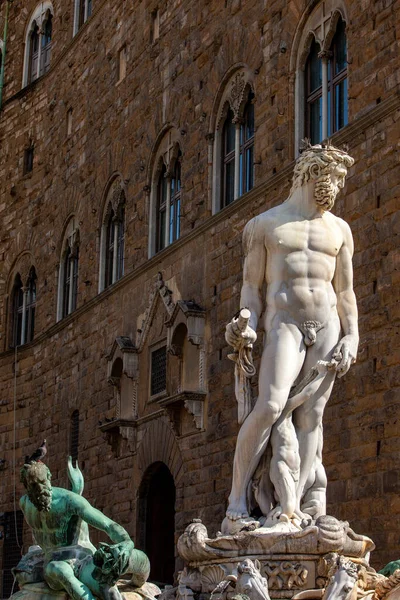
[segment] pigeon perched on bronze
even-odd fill
[[[30,457],[26,457],[25,462],[25,464],[30,464],[33,462],[41,462],[47,452],[46,439],[44,439],[42,443],[33,453]]]

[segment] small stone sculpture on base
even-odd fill
[[[149,559],[142,551],[135,549],[134,544],[126,530],[93,507],[81,496],[83,489],[83,476],[78,467],[73,467],[70,457],[68,461],[68,473],[72,486],[72,491],[51,486],[51,472],[44,463],[31,457],[21,470],[21,479],[27,491],[20,501],[21,509],[38,545],[31,547],[13,571],[21,590],[12,596],[13,600],[50,600],[54,598],[71,598],[75,600],[123,600],[117,584],[122,575],[129,574],[129,581],[121,582],[125,591],[137,593],[139,597],[152,598],[161,592],[157,587],[146,584],[150,571]],[[89,540],[88,524],[106,533],[114,543],[110,545],[102,543],[97,550]]]

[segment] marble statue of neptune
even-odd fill
[[[250,510],[248,492],[271,439],[272,449],[270,476],[274,489],[269,515],[259,502],[266,517],[278,519],[285,513],[288,518],[300,522],[325,512],[325,473],[321,463],[322,445],[322,416],[333,386],[336,374],[342,377],[355,361],[359,341],[352,266],[353,240],[348,224],[331,213],[337,194],[344,185],[347,170],[355,162],[346,152],[333,147],[307,144],[296,163],[291,191],[285,202],[257,216],[247,223],[243,236],[245,258],[240,306],[248,308],[249,320],[245,329],[239,328],[235,319],[227,326],[226,340],[237,352],[244,347],[251,348],[257,337],[256,330],[260,324],[265,332],[258,382],[258,397],[254,407],[245,418],[239,432],[234,460],[232,488],[223,529],[227,533],[237,531],[239,523],[248,523]],[[317,378],[294,396],[293,392],[313,369]],[[315,494],[320,506],[311,502],[313,489],[320,491]]]

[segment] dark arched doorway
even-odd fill
[[[141,548],[145,551],[150,560],[151,566],[150,580],[158,585],[173,584],[175,565],[175,544],[174,540],[175,528],[175,503],[176,491],[173,477],[167,466],[162,462],[155,462],[146,471],[141,484],[139,492],[138,533]]]

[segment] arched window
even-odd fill
[[[15,278],[12,295],[12,346],[18,346],[33,341],[34,335],[36,304],[36,273],[34,267],[31,267],[27,281],[24,287],[20,274],[18,273]]]
[[[41,37],[41,59],[40,74],[44,74],[49,70],[50,66],[51,54],[52,32],[52,15],[48,10],[47,18],[44,23],[43,30]]]
[[[12,341],[13,341],[12,345],[17,346],[21,345],[22,339],[22,331],[23,311],[24,295],[22,282],[21,278],[19,274],[16,274],[15,280],[13,288],[12,299],[13,330]]]
[[[253,188],[254,184],[254,135],[255,131],[254,94],[250,71],[244,68],[236,72],[228,81],[220,95],[219,105],[215,117],[215,132],[210,136],[214,138],[213,146],[213,212],[220,210]]]
[[[170,244],[180,238],[180,221],[181,215],[180,211],[181,207],[181,152],[179,149],[171,179],[170,208],[169,237],[169,242]]]
[[[154,161],[155,166],[152,179],[150,205],[149,256],[152,256],[180,238],[181,234],[182,200],[182,185],[181,181],[182,161],[182,154],[178,140],[178,132],[171,128],[160,142]]]
[[[173,477],[167,466],[162,462],[155,462],[145,472],[139,491],[138,524],[138,535],[140,542],[140,547],[145,551],[149,558],[151,567],[150,580],[160,585],[173,584],[175,565],[175,507],[176,491]],[[161,545],[159,539],[163,540]]]
[[[166,247],[166,219],[167,197],[168,190],[167,171],[165,164],[163,164],[158,180],[157,191],[157,228],[156,251],[157,253]]]
[[[34,267],[32,267],[29,275],[26,292],[26,305],[25,309],[26,313],[25,318],[25,342],[29,342],[33,340],[34,336],[35,319],[36,305],[36,273]]]
[[[66,231],[64,238],[63,246],[59,270],[58,293],[57,314],[58,321],[68,315],[75,310],[77,306],[78,284],[79,248],[79,232],[75,225],[75,219],[71,218]]]
[[[328,137],[332,133],[339,130],[348,123],[348,91],[347,68],[347,50],[346,25],[343,19],[339,18],[330,49],[331,55],[328,66],[328,113],[330,117],[330,122],[328,125]]]
[[[125,193],[122,187],[120,179],[116,179],[109,189],[106,200],[102,225],[101,230],[101,240],[99,290],[100,292],[120,279],[124,274],[125,225]]]
[[[223,128],[223,154],[222,158],[223,174],[222,205],[225,206],[231,203],[234,199],[235,169],[235,126],[233,120],[234,116],[232,111],[229,109]]]
[[[243,123],[241,127],[240,144],[240,173],[239,196],[251,190],[254,184],[254,101],[254,94],[250,91],[244,110]]]
[[[78,458],[79,444],[79,411],[75,410],[71,415],[70,428],[70,454],[72,461],[74,467]]]
[[[48,71],[50,67],[51,56],[52,36],[53,8],[50,0],[45,0],[37,6],[32,15],[26,31],[23,77],[23,87],[34,81]]]
[[[74,36],[81,27],[87,20],[91,16],[92,12],[92,0],[75,0],[74,23]]]
[[[28,78],[30,83],[36,79],[39,75],[39,68],[38,70],[39,62],[39,27],[34,20],[32,30],[29,37],[29,74]]]
[[[319,143],[345,126],[348,122],[347,48],[345,15],[341,0],[324,0],[317,5],[308,18],[299,39],[297,55],[296,94],[297,113],[295,142],[297,154],[301,139],[305,137],[309,138],[313,144]]]
[[[314,38],[310,50],[307,60],[305,72],[306,84],[306,113],[305,118],[307,136],[313,144],[317,143],[322,140],[322,64],[319,56],[320,48]]]

